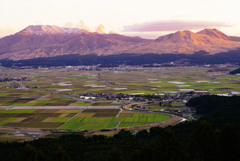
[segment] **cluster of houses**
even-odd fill
[[[221,96],[230,97],[236,95],[240,95],[240,92],[236,91],[232,91],[232,92],[222,94],[218,94],[216,95]]]
[[[94,99],[92,100],[96,99],[96,97],[90,96],[80,96],[80,99],[87,99],[85,100]]]
[[[172,93],[167,92],[163,94],[159,94],[143,95],[134,95],[130,94],[114,93],[105,94],[103,93],[85,93],[79,94],[79,97],[82,99],[86,99],[86,100],[90,99],[94,99],[105,100],[105,99],[110,100],[115,100],[117,101],[122,100],[126,101],[145,102],[159,102],[161,101],[167,106],[168,103],[175,102],[180,102],[185,103],[189,100],[193,98],[198,97],[202,95],[211,95],[211,93],[207,90],[193,90],[195,91],[187,92],[182,91],[174,92],[170,92]],[[228,96],[239,95],[240,93],[240,92],[234,91],[235,92],[231,92],[224,94],[216,94],[219,96]]]
[[[101,100],[105,99],[118,101],[121,100],[127,101],[142,102],[158,102],[162,103],[161,106],[167,106],[165,107],[171,106],[172,102],[187,103],[188,100],[202,95],[210,95],[210,92],[206,90],[196,90],[193,92],[184,92],[168,93],[162,94],[142,95],[135,95],[116,93],[109,94],[99,93],[93,93],[79,94],[80,99],[87,99],[85,100],[92,99],[96,99]],[[184,110],[182,109],[165,109],[164,112],[184,114],[190,113],[194,113],[196,112],[194,108],[189,108]],[[149,110],[149,107],[145,105],[141,105],[143,106],[135,106],[134,109],[137,110]]]
[[[83,93],[79,94],[79,97],[82,99],[87,99],[85,100],[92,99],[97,99],[101,100],[105,99],[110,100],[117,100],[134,101],[139,102],[146,101],[144,102],[153,101],[151,102],[164,101],[162,100],[169,102],[167,101],[177,102],[181,102],[186,103],[186,101],[192,98],[197,97],[203,95],[210,95],[210,92],[207,90],[196,90],[193,92],[179,92],[160,94],[142,95],[136,95],[117,93],[111,93],[107,94],[103,93]]]
[[[19,77],[14,78],[10,78],[6,77],[7,78],[0,78],[0,82],[4,82],[15,81],[30,81],[28,77],[24,77],[18,78]]]
[[[80,66],[78,70],[83,71],[102,71],[100,70],[102,69],[97,66]]]
[[[93,99],[104,100],[110,100],[121,101],[119,100],[125,101],[144,102],[162,102],[163,104],[163,106],[167,106],[173,102],[180,102],[185,103],[190,99],[203,95],[210,95],[210,92],[206,90],[199,91],[197,89],[196,91],[188,92],[182,92],[170,93],[160,94],[142,95],[136,95],[117,93],[111,93],[107,94],[101,93],[85,93],[79,94],[80,99],[84,99],[88,100],[90,99],[95,100]]]
[[[180,110],[182,109],[178,110],[174,109],[173,110],[169,109],[165,109],[164,112],[175,113],[187,114],[188,113],[195,113],[196,111],[196,109],[194,108],[190,108],[190,107],[186,110]]]
[[[97,99],[101,100],[105,99],[110,100],[132,100],[132,97],[128,96],[130,95],[126,95],[119,93],[113,93],[109,94],[99,93],[82,93],[78,95],[80,96],[79,97],[82,99]]]

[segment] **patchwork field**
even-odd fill
[[[125,127],[145,125],[152,124],[165,121],[171,119],[171,116],[162,114],[144,113],[130,112],[126,111],[123,113],[118,109],[88,109],[84,110],[0,110],[0,126],[15,127],[42,128],[65,129],[82,129],[86,130],[91,129],[103,129],[119,127]]]
[[[214,68],[208,67],[180,67],[176,68],[172,67],[145,68],[137,67],[109,68],[101,68],[101,71],[81,71],[77,68],[47,69],[24,69],[20,70],[4,69],[0,69],[0,79],[3,80],[7,78],[8,81],[4,81],[0,82],[0,127],[8,127],[2,132],[0,132],[0,141],[18,141],[28,139],[34,139],[28,136],[23,137],[10,135],[15,131],[15,127],[31,128],[38,130],[37,128],[49,129],[67,129],[62,131],[68,131],[68,129],[79,129],[83,131],[91,129],[105,129],[138,126],[152,124],[171,119],[170,115],[143,113],[139,113],[131,111],[126,111],[112,110],[113,106],[117,106],[126,103],[122,100],[117,100],[112,103],[108,98],[85,100],[70,99],[69,97],[79,98],[79,93],[86,94],[90,93],[107,94],[121,93],[124,94],[163,94],[174,92],[189,92],[193,90],[207,90],[212,94],[227,94],[233,92],[240,93],[240,76],[234,75],[229,75],[228,72],[237,68],[230,68],[224,72],[207,72]],[[182,103],[177,103],[173,102],[170,107],[160,107],[158,103],[148,104],[151,111],[161,111],[166,109],[175,110],[186,110]],[[27,76],[28,80],[24,81],[9,80]],[[4,131],[10,127],[13,131],[7,133]],[[65,110],[59,110],[60,106],[65,108]],[[113,135],[115,130],[108,132]],[[87,110],[83,109],[88,106]]]
[[[10,81],[0,82],[0,126],[20,127],[43,128],[70,129],[95,129],[136,126],[155,123],[170,119],[168,115],[153,114],[137,113],[125,111],[118,115],[119,110],[111,111],[110,108],[124,102],[116,100],[114,105],[110,102],[106,102],[107,98],[102,98],[104,102],[95,102],[92,100],[78,100],[70,99],[69,96],[79,98],[79,94],[97,93],[112,94],[116,93],[129,94],[161,94],[175,92],[183,92],[195,90],[207,90],[213,94],[224,94],[234,92],[240,92],[240,76],[227,74],[228,70],[224,73],[219,73],[207,72],[213,68],[207,67],[180,67],[176,68],[170,67],[151,68],[131,67],[123,68],[101,68],[101,71],[81,71],[77,69],[32,69],[14,70],[8,69],[0,70],[0,79],[10,79],[26,77],[29,79],[25,81]],[[48,106],[56,107],[61,106],[75,107],[76,106],[87,106],[94,109],[74,111],[68,110],[56,110],[58,109],[46,110]],[[159,111],[165,108],[153,105],[149,109]],[[179,108],[184,104],[178,103],[173,103],[172,108]],[[109,110],[101,111],[101,109],[109,107]],[[12,106],[18,110],[9,110]],[[20,110],[21,107],[26,108],[30,110]],[[47,107],[41,110],[36,107]],[[230,71],[235,68],[229,68]]]
[[[75,101],[69,98],[59,97],[29,97],[9,96],[0,96],[0,106],[89,106],[93,103],[89,103],[81,101]]]
[[[234,91],[240,91],[240,76],[234,75],[228,75],[226,71],[223,73],[206,72],[214,68],[206,67],[180,67],[176,68],[172,67],[162,67],[160,68],[131,68],[127,69],[116,68],[111,70],[102,68],[101,71],[81,71],[73,69],[39,69],[13,70],[0,70],[0,78],[4,78],[29,77],[29,81],[18,81],[0,82],[1,91],[0,92],[0,96],[4,96],[9,100],[10,97],[19,97],[20,101],[16,98],[10,102],[6,100],[5,104],[25,104],[29,105],[42,104],[56,104],[56,99],[50,100],[38,100],[40,96],[53,95],[56,93],[65,94],[69,92],[74,94],[85,93],[114,93],[133,94],[137,93],[148,94],[161,94],[165,92],[171,92],[191,90],[199,89],[208,90],[213,94],[222,94]],[[80,105],[85,106],[85,104],[82,105],[81,102],[73,102],[65,100],[59,102],[62,105]],[[29,87],[26,89],[17,89],[17,87],[22,87],[20,86]],[[236,68],[229,68],[229,71]],[[104,104],[97,106],[105,106]],[[37,99],[35,103],[35,99]]]

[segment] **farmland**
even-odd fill
[[[21,80],[0,82],[0,127],[19,128],[44,129],[52,129],[62,131],[72,130],[81,131],[88,131],[95,130],[98,132],[102,129],[111,129],[135,127],[156,124],[163,122],[167,120],[171,120],[171,116],[159,112],[168,108],[165,106],[159,106],[159,102],[148,104],[151,110],[159,113],[146,113],[123,110],[120,111],[120,107],[126,104],[135,103],[130,100],[124,100],[118,99],[112,100],[106,97],[89,99],[79,98],[79,94],[83,94],[88,95],[89,93],[106,94],[112,94],[117,93],[133,95],[164,94],[168,94],[172,92],[190,92],[193,90],[206,90],[213,94],[227,94],[240,91],[240,76],[234,75],[228,75],[227,72],[217,73],[209,73],[210,67],[181,67],[177,68],[167,67],[153,68],[131,67],[126,67],[122,68],[103,68],[99,71],[94,71],[78,70],[77,68],[33,69],[28,69],[16,70],[8,69],[0,70],[0,79],[11,78],[19,78],[26,77],[29,79],[22,81]],[[180,102],[173,102],[170,109],[185,110],[184,103]],[[12,136],[8,136],[8,133],[0,136],[3,139],[12,140]],[[229,71],[235,69],[229,67]]]
[[[75,101],[71,99],[62,97],[32,97],[28,96],[23,97],[17,96],[0,96],[0,100],[1,100],[0,106],[88,106],[92,104],[90,103],[89,103],[81,101]]]
[[[117,126],[121,127],[125,127],[145,125],[157,123],[165,121],[171,119],[171,116],[162,114],[146,113],[140,113],[136,112],[130,113],[123,113],[118,109],[100,109],[70,110],[16,110],[4,110],[0,111],[0,125],[6,127],[18,127],[37,128],[60,129],[80,129],[84,130],[95,129],[99,129],[116,128]],[[116,117],[119,112],[121,114]]]
[[[222,73],[216,76],[212,73],[208,73],[207,71],[213,69],[208,67],[181,67],[177,68],[164,67],[160,68],[147,68],[121,69],[116,68],[111,70],[103,68],[101,71],[82,71],[71,69],[36,69],[14,70],[4,70],[0,71],[0,76],[3,78],[8,77],[12,78],[19,77],[28,76],[30,81],[8,82],[1,82],[0,85],[2,89],[0,92],[0,96],[5,97],[8,99],[2,106],[16,103],[16,105],[26,103],[26,106],[34,106],[37,104],[55,104],[60,101],[55,99],[49,100],[34,100],[42,96],[51,95],[58,93],[70,93],[74,94],[85,93],[114,93],[133,94],[137,93],[148,94],[160,94],[166,92],[176,92],[180,90],[197,89],[208,90],[213,94],[222,94],[234,91],[240,91],[239,82],[239,76],[229,75]],[[65,100],[60,102],[63,106],[68,105],[81,105],[81,102],[73,102]],[[16,99],[9,103],[11,97],[20,97],[20,101]],[[18,89],[15,87],[21,87],[21,84],[28,89]],[[22,98],[26,97],[25,100]]]

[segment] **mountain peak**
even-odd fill
[[[222,32],[216,29],[206,29],[202,30],[196,33],[199,34],[206,35],[211,37],[214,38],[225,40],[230,40],[230,37]]]
[[[203,50],[212,54],[236,49],[240,47],[240,42],[237,42],[237,38],[229,37],[217,29],[205,29],[197,33],[188,30],[180,31],[160,37],[155,40],[142,39],[138,37],[131,37],[115,34],[100,34],[96,32],[88,32],[85,30],[75,28],[64,28],[56,26],[44,25],[37,25],[35,26],[30,26],[15,34],[0,39],[0,59],[11,59],[15,60],[26,59],[30,59],[40,57],[52,57],[61,55],[76,54],[84,55],[85,54],[91,54],[106,55],[126,53],[158,53],[156,54],[170,53],[179,54],[177,53],[192,54]]]
[[[87,31],[83,29],[73,28],[64,28],[56,26],[52,25],[54,26],[46,25],[31,25],[27,27],[21,31],[16,34],[25,35],[46,35],[63,34],[82,34],[83,32],[87,32]]]
[[[174,33],[168,35],[162,36],[156,39],[156,41],[161,42],[166,42],[181,43],[193,41],[195,41],[195,40],[197,36],[197,34],[193,32],[188,30],[183,30],[185,31],[178,31]]]
[[[194,43],[207,42],[223,40],[224,41],[230,41],[231,39],[232,38],[222,32],[216,29],[205,29],[196,33],[193,32],[188,30],[182,31],[178,31],[174,33],[168,35],[162,36],[156,39],[156,41],[160,42],[164,42],[181,43]]]

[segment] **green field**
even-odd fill
[[[84,130],[93,129],[98,129],[115,128],[118,124],[120,128],[121,127],[137,126],[149,124],[153,124],[157,122],[167,121],[165,120],[171,119],[171,116],[162,114],[144,113],[131,112],[126,111],[120,114],[118,118],[116,115],[119,111],[119,109],[111,110],[105,110],[101,109],[97,110],[93,109],[87,109],[85,110],[26,110],[0,110],[0,126],[18,127],[41,128],[67,129],[86,129]],[[79,117],[80,113],[82,117]]]
[[[70,89],[72,94],[87,93],[120,93],[127,94],[134,93],[155,94],[159,94],[168,91],[177,91],[181,89],[207,89],[214,94],[223,93],[227,93],[233,91],[240,91],[239,81],[239,76],[231,75],[227,75],[228,71],[220,76],[209,73],[206,71],[213,69],[209,67],[162,67],[158,68],[132,68],[135,70],[129,71],[122,71],[117,73],[113,70],[103,69],[100,71],[79,71],[72,69],[49,69],[13,70],[0,70],[0,75],[10,78],[21,77],[26,75],[30,77],[30,81],[20,81],[20,83],[33,88],[25,89],[16,89],[20,85],[14,81],[6,82],[0,82],[0,86],[3,87],[0,92],[0,97],[4,97],[0,104],[0,106],[41,106],[52,105],[75,106],[89,106],[91,103],[76,101],[70,99],[57,96],[47,98],[46,100],[42,99],[41,96],[54,95],[54,92],[59,89]],[[115,82],[111,85],[107,85],[103,81],[99,81],[97,77],[99,73],[101,76],[101,80],[108,80],[108,82]],[[93,104],[97,106],[110,106],[112,103],[98,103]],[[185,86],[180,86],[177,84],[168,83],[176,81],[183,82]],[[59,94],[64,94],[67,92],[56,92]],[[66,87],[63,85],[64,83],[69,85]],[[236,68],[229,68],[230,71]],[[93,86],[100,86],[97,88]],[[121,70],[120,68],[115,70]]]
[[[203,90],[207,90],[213,94],[224,94],[236,91],[240,91],[240,76],[224,73],[220,76],[207,72],[212,67],[180,67],[176,68],[172,67],[147,68],[131,67],[131,70],[118,68],[103,68],[99,71],[81,71],[74,69],[46,69],[0,70],[0,76],[3,78],[14,78],[29,77],[29,81],[14,81],[0,82],[0,126],[44,128],[68,129],[90,129],[113,128],[117,126],[122,127],[136,126],[161,122],[171,118],[167,115],[144,113],[140,113],[124,111],[118,116],[118,110],[41,110],[33,109],[37,106],[67,106],[71,108],[77,106],[117,106],[125,102],[122,100],[110,100],[107,97],[99,98],[97,102],[91,102],[88,100],[77,100],[80,94],[96,93],[109,94],[117,93],[128,94],[134,94],[138,93],[147,94],[162,94],[166,92],[177,91],[188,91],[192,89]],[[169,107],[161,107],[157,104],[150,105],[150,110],[160,111]],[[16,106],[31,106],[31,110],[9,110]],[[181,108],[182,103],[172,103],[172,108]],[[68,92],[59,92],[60,89],[68,89]],[[182,82],[183,85],[171,83],[173,82]],[[26,89],[19,88],[21,83]],[[229,68],[230,71],[236,68]],[[99,80],[98,75],[102,75]],[[74,99],[69,98],[74,97]]]
[[[180,106],[184,105],[184,103],[172,103],[171,106]]]

